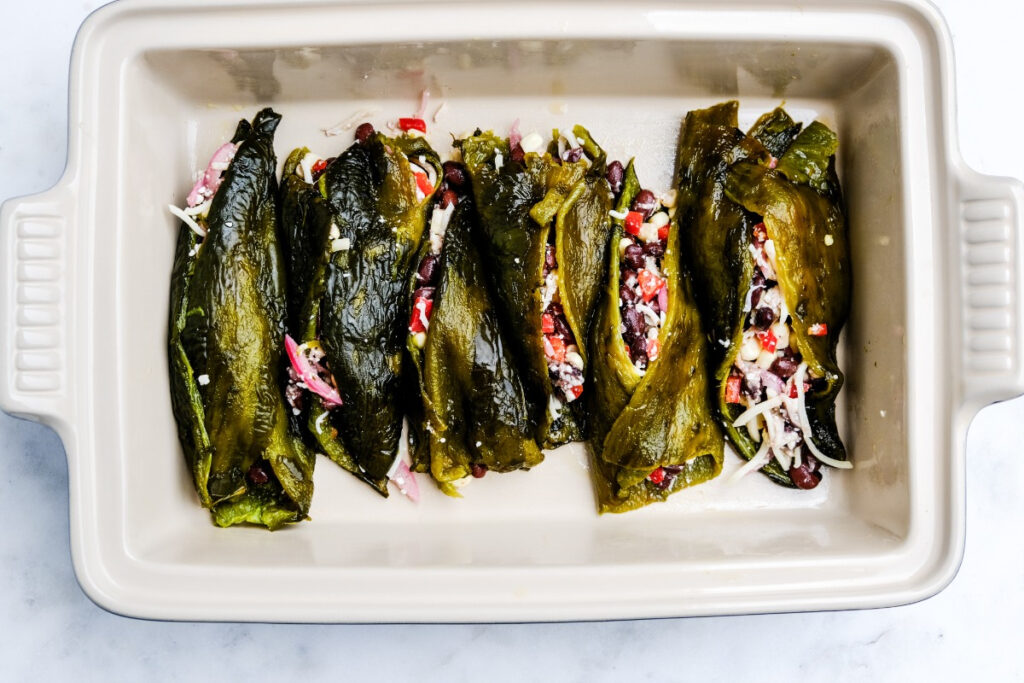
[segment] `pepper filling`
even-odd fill
[[[641,375],[646,372],[650,364],[658,359],[661,349],[660,331],[665,321],[668,304],[668,289],[662,263],[666,248],[669,229],[669,210],[648,190],[640,190],[624,220],[624,234],[618,245],[620,260],[619,304],[623,341],[633,365]]]
[[[670,227],[669,212],[674,202],[660,199],[650,190],[642,189],[637,194],[623,220],[623,236],[617,245],[620,259],[619,268],[619,308],[621,321],[620,328],[625,349],[638,374],[643,375],[661,355],[661,330],[664,325],[669,304],[667,280],[663,267]],[[648,477],[649,482],[661,489],[669,489],[683,470],[682,466],[670,465],[656,468]],[[609,164],[607,177],[614,192],[618,193],[622,186],[623,169],[619,161]]]
[[[550,230],[550,241],[546,246],[541,289],[542,305],[541,325],[543,336],[543,346],[548,368],[550,379],[560,401],[569,403],[579,398],[583,391],[584,377],[583,372],[584,362],[574,335],[569,325],[561,303],[558,285],[558,265],[554,240],[554,231]]]
[[[440,275],[439,260],[443,248],[445,235],[452,215],[460,197],[454,188],[463,188],[465,183],[465,173],[460,164],[450,161],[443,164],[443,178],[439,188],[431,215],[428,240],[431,247],[419,264],[416,276],[417,287],[413,295],[413,302],[408,329],[416,346],[422,349],[425,345],[437,282]],[[433,183],[429,189],[433,192]]]
[[[736,475],[740,476],[763,467],[773,459],[787,472],[794,485],[802,489],[815,488],[821,480],[821,460],[828,460],[805,435],[811,432],[806,411],[805,394],[817,380],[792,344],[792,319],[777,280],[777,267],[774,242],[770,239],[763,221],[755,225],[749,250],[755,266],[744,306],[744,331],[739,352],[726,382],[725,399],[727,403],[740,405],[746,410],[734,420],[734,426],[746,428],[752,440],[760,445],[758,452]],[[828,332],[824,323],[809,326],[809,335],[822,337]]]

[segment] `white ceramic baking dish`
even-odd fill
[[[0,252],[0,405],[6,411],[51,425],[62,437],[69,461],[72,552],[78,578],[91,599],[118,613],[154,618],[298,621],[507,621],[621,618],[886,606],[923,599],[944,587],[956,573],[964,543],[964,436],[979,406],[1023,392],[1021,183],[979,176],[965,167],[956,149],[951,44],[940,16],[928,4],[883,2],[761,3],[662,2],[316,3],[176,1],[110,5],[89,17],[76,40],[71,69],[70,152],[65,176],[53,190],[3,204]],[[300,143],[334,154],[351,138],[326,138],[320,130],[363,110],[376,123],[411,113],[424,86],[448,106],[432,129],[435,144],[477,125],[505,130],[517,116],[526,130],[585,123],[615,158],[635,154],[646,186],[669,187],[678,124],[686,110],[739,97],[744,125],[782,100],[799,119],[821,118],[838,130],[855,268],[853,310],[841,351],[848,378],[839,411],[855,470],[834,472],[814,492],[787,491],[753,475],[732,486],[724,481],[740,462],[729,454],[724,477],[637,513],[597,517],[580,444],[559,449],[531,473],[494,476],[467,488],[465,500],[446,499],[425,483],[424,501],[384,500],[324,459],[318,465],[311,521],[273,534],[254,528],[216,529],[196,501],[177,442],[168,397],[165,345],[168,281],[176,223],[164,207],[182,202],[191,178],[242,117],[269,103],[284,115],[277,146],[279,157]]]

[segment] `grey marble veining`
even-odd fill
[[[1019,649],[1024,630],[1024,539],[1019,528],[1024,515],[1024,399],[985,409],[974,422],[968,442],[968,539],[964,565],[952,585],[937,597],[912,606],[872,611],[601,623],[439,626],[323,626],[169,623],[127,619],[103,611],[88,600],[76,584],[69,551],[67,468],[62,446],[53,431],[0,414],[0,680],[304,680],[559,681],[927,680],[1024,681]],[[97,2],[62,0],[43,5],[13,0],[0,8],[0,199],[44,189],[58,179],[65,158],[67,61],[74,30]],[[1012,134],[1024,95],[1001,78],[1021,71],[1017,32],[1024,23],[1024,10],[1011,1],[981,0],[969,3],[941,2],[957,39],[962,138],[966,158],[984,171],[1024,176],[1024,141]]]

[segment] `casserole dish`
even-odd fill
[[[542,3],[219,3],[183,1],[118,3],[92,14],[79,33],[71,64],[70,156],[63,180],[44,194],[5,202],[0,219],[0,408],[56,428],[69,458],[72,555],[80,583],[93,601],[117,613],[148,618],[295,621],[521,621],[676,616],[888,606],[923,599],[944,587],[957,571],[964,544],[964,440],[969,420],[982,405],[1024,392],[1021,214],[1024,190],[1017,180],[981,177],[964,167],[956,147],[951,44],[940,16],[926,3],[830,1],[793,7],[787,3],[645,2],[591,5],[561,0]],[[678,128],[686,111],[734,97],[741,101],[741,127],[782,101],[797,120],[821,119],[840,134],[839,168],[848,204],[854,285],[851,316],[839,352],[848,379],[836,412],[854,467],[808,493],[780,488],[758,476],[727,484],[740,459],[728,453],[723,476],[656,506],[621,516],[597,517],[581,443],[550,452],[541,467],[476,484],[458,501],[429,490],[418,505],[399,499],[386,501],[321,459],[309,522],[272,535],[258,528],[217,529],[195,502],[170,413],[165,349],[168,286],[177,222],[164,208],[186,195],[186,181],[241,117],[270,104],[284,115],[277,137],[277,154],[314,141],[330,152],[349,143],[319,132],[359,111],[378,122],[410,112],[424,86],[448,104],[437,135],[522,122],[533,129],[584,123],[614,158],[634,152],[651,187],[669,188]]]

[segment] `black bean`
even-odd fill
[[[650,217],[657,205],[657,199],[653,192],[649,190],[643,189],[636,195],[631,206],[631,210],[639,212],[643,214],[645,220]]]
[[[646,330],[646,324],[643,315],[635,308],[631,306],[625,309],[622,314],[623,323],[626,329],[625,336],[628,341],[632,342],[640,338],[645,338]],[[644,349],[646,349],[646,342],[644,342]]]
[[[355,131],[355,138],[359,143],[363,143],[376,132],[371,123],[367,122],[358,126]]]
[[[511,150],[510,157],[513,162],[523,162],[525,159],[525,153],[521,145],[517,144]]]
[[[248,478],[253,484],[258,485],[266,484],[269,480],[269,476],[265,470],[258,464],[254,463],[250,468],[247,474]]]
[[[564,315],[563,309],[560,303],[556,302],[550,302],[546,310],[547,314],[548,313],[554,318],[560,317]]]
[[[480,478],[484,477],[488,470],[487,464],[477,464],[475,463],[471,465],[471,473],[474,478]]]
[[[794,374],[799,366],[799,363],[791,357],[784,356],[780,356],[773,361],[769,369],[770,372],[785,380],[786,380]]]
[[[631,358],[634,364],[640,369],[646,369],[649,361],[647,353],[644,351],[637,352],[631,348]]]
[[[753,326],[761,330],[766,330],[771,326],[775,319],[774,311],[767,307],[760,307],[755,310],[753,317]]]
[[[435,254],[428,254],[423,259],[420,264],[418,271],[418,276],[421,282],[425,284],[429,284],[433,282],[437,269],[438,256]]]
[[[457,196],[455,192],[449,189],[443,191],[441,195],[440,206],[443,210],[444,209],[457,203]]]
[[[424,297],[430,299],[432,298],[435,291],[435,287],[420,287],[415,290],[413,297],[414,301],[420,297]]]
[[[545,258],[545,265],[548,270],[552,270],[557,267],[557,257],[555,245],[549,244],[546,245]]]
[[[657,242],[649,242],[644,245],[643,250],[646,255],[656,258],[659,258],[663,256],[665,252],[665,244],[659,241]]]
[[[617,195],[621,192],[623,186],[624,174],[624,168],[620,161],[615,160],[608,165],[606,171],[606,178],[610,186],[613,193]]]
[[[752,287],[763,287],[766,285],[766,281],[765,277],[763,273],[759,267],[755,267],[754,274],[752,280]]]
[[[661,311],[659,302],[657,296],[653,297],[647,304],[655,313],[659,313]]]
[[[636,270],[630,269],[628,268],[622,271],[621,281],[624,283],[628,282],[632,279],[635,285],[637,274]]]
[[[466,179],[464,167],[459,163],[454,161],[445,161],[442,166],[444,179],[451,187],[461,187],[465,182]]]
[[[790,478],[797,488],[807,490],[815,488],[821,482],[821,475],[810,470],[806,462],[800,466],[791,468],[789,471]]]
[[[638,298],[634,290],[626,285],[621,285],[619,292],[621,301],[627,304],[634,304]]]
[[[762,288],[754,288],[751,294],[751,305],[753,308],[757,308],[763,293],[765,290]]]
[[[564,316],[557,316],[553,318],[555,333],[566,340],[571,340],[573,337],[572,332]]]
[[[644,251],[642,247],[636,244],[631,244],[624,249],[623,259],[630,268],[638,270],[643,268],[645,264],[644,255]]]
[[[579,161],[583,155],[583,150],[580,146],[566,150],[564,160],[571,163]]]
[[[636,337],[630,344],[631,355],[635,361],[640,355],[646,356],[647,346],[647,339],[645,335],[641,335]]]

